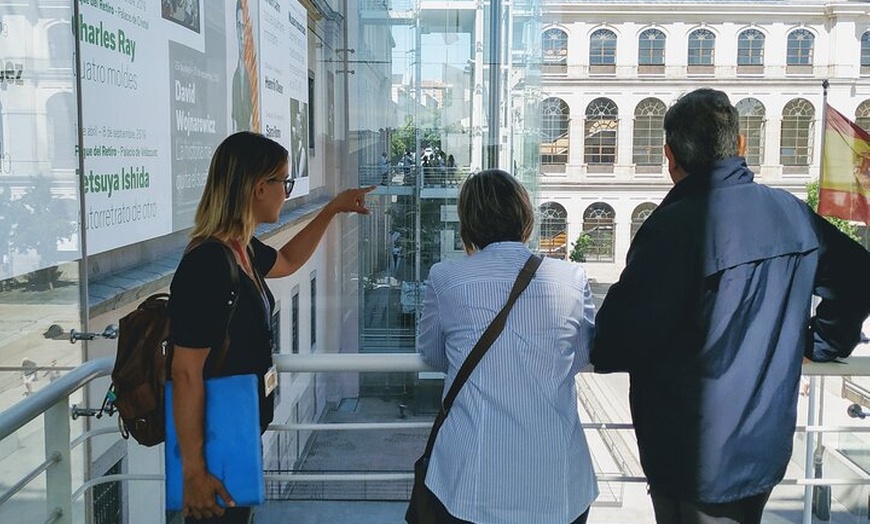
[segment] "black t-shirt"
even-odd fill
[[[272,364],[271,354],[272,342],[270,314],[274,307],[274,298],[268,287],[264,285],[268,308],[255,282],[238,266],[239,279],[235,309],[227,331],[232,287],[230,268],[225,251],[230,249],[217,242],[207,242],[196,247],[184,255],[176,271],[170,286],[170,339],[174,344],[191,348],[210,348],[204,371],[206,377],[248,374],[254,373],[258,378],[260,399],[260,420],[263,431],[273,418],[274,396],[263,397],[263,376]],[[277,251],[253,237],[250,244],[254,254],[252,264],[255,271],[262,277],[272,268],[277,258]],[[221,369],[214,370],[226,333],[230,336],[230,343]]]

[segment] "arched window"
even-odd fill
[[[638,44],[638,65],[664,66],[665,62],[665,49],[666,37],[662,31],[655,29],[649,29],[642,32],[639,37]]]
[[[540,249],[541,253],[548,257],[560,259],[565,259],[567,254],[567,213],[565,209],[561,204],[554,202],[546,202],[540,206]]]
[[[870,73],[870,31],[867,31],[862,34],[861,38],[860,51],[860,59],[861,73]]]
[[[599,98],[592,101],[586,108],[584,160],[586,164],[606,164],[611,165],[616,162],[618,122],[618,108],[612,100],[605,98]]]
[[[69,22],[58,22],[51,25],[47,30],[47,38],[49,54],[50,67],[57,68],[72,68],[74,57],[74,44],[73,35]]]
[[[590,50],[589,61],[590,65],[615,65],[616,61],[616,50],[617,38],[615,32],[605,29],[600,29],[591,34],[590,41]]]
[[[756,29],[749,29],[740,33],[738,37],[738,51],[737,62],[738,66],[760,66],[764,64],[764,53],[765,37],[763,33]]]
[[[856,108],[855,117],[856,117],[855,122],[857,125],[866,131],[870,132],[870,100],[865,100]]]
[[[611,263],[614,259],[615,244],[614,229],[615,213],[611,206],[602,202],[597,202],[592,204],[585,210],[583,220],[583,230],[593,241],[586,258],[587,262],[601,261]]]
[[[67,92],[60,92],[51,96],[46,103],[46,110],[49,133],[49,143],[48,152],[52,160],[51,167],[62,169],[74,169],[77,164],[77,157],[75,153],[76,139],[75,129],[76,121],[75,107],[72,94]]]
[[[542,106],[541,141],[541,164],[567,164],[569,149],[569,138],[568,134],[569,122],[569,107],[564,101],[558,98],[548,98],[543,101]]]
[[[813,61],[813,57],[814,35],[809,31],[805,29],[798,29],[789,33],[787,40],[787,66],[801,66],[812,65]]]
[[[752,98],[744,98],[735,105],[739,115],[739,120],[740,132],[746,137],[746,145],[745,158],[748,166],[761,166],[763,163],[765,116],[765,107],[759,100]]]
[[[543,60],[544,64],[550,64],[561,65],[566,63],[568,51],[568,38],[566,33],[560,29],[556,28],[551,28],[544,32],[542,38],[542,46]]]
[[[814,108],[810,102],[804,99],[798,98],[788,102],[783,110],[781,129],[780,161],[783,166],[808,166],[812,159],[812,130],[814,115]]]
[[[663,162],[663,152],[664,138],[663,121],[667,108],[663,102],[655,98],[648,98],[643,100],[637,105],[634,115],[633,156],[633,162],[638,166],[655,166],[659,172]]]
[[[704,29],[699,29],[694,31],[689,35],[688,44],[688,66],[712,66],[714,62],[715,36],[711,31]]]
[[[630,240],[632,241],[640,228],[645,221],[657,207],[656,204],[648,202],[638,205],[632,213],[631,234]]]

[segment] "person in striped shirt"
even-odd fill
[[[585,524],[590,506],[598,494],[597,482],[577,409],[576,372],[588,365],[594,325],[594,307],[587,277],[581,265],[546,258],[508,316],[506,326],[463,386],[435,442],[425,483],[442,505],[438,522],[489,524]],[[445,373],[445,393],[466,357],[506,300],[516,277],[531,253],[525,244],[533,231],[534,213],[528,193],[514,177],[502,170],[485,170],[470,177],[461,188],[458,204],[460,234],[469,257],[437,263],[430,269],[416,346],[426,362]]]

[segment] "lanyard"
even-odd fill
[[[271,324],[272,308],[267,294],[265,285],[259,272],[252,264],[251,251],[245,252],[238,241],[232,241],[231,244],[233,250],[238,254],[239,258],[242,262],[243,267],[251,277],[258,291],[263,304],[263,310],[265,314],[265,325],[271,334]]]

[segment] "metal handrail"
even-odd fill
[[[420,429],[427,429],[432,427],[432,422],[386,422],[352,423],[343,422],[341,423],[306,423],[270,424],[267,429],[275,431],[318,431],[371,430]],[[582,422],[581,427],[585,430],[631,430],[635,427],[630,423],[588,422]],[[837,427],[833,428],[821,427],[810,427],[807,431],[822,432],[833,432],[853,429],[850,427]],[[854,428],[858,431],[870,432],[870,426]],[[798,429],[804,429],[800,425]]]
[[[37,477],[49,469],[51,466],[60,462],[61,458],[59,454],[55,453],[23,477],[0,496],[0,505],[4,504],[9,499],[19,492]]]
[[[273,361],[280,372],[409,372],[431,371],[433,369],[425,363],[420,355],[416,353],[399,354],[392,353],[388,354],[282,354],[273,356]]]
[[[39,390],[0,413],[0,440],[3,440],[59,402],[65,399],[92,380],[110,374],[115,360],[110,357],[103,357],[85,362],[80,366],[63,375],[45,387]]]
[[[272,358],[280,372],[419,372],[432,370],[418,353],[402,354],[342,354],[276,355]],[[110,374],[114,361],[111,357],[104,357],[86,362],[62,376],[50,384],[0,413],[0,440],[7,437],[60,401],[92,380]],[[845,360],[832,363],[804,363],[802,370],[805,375],[828,376],[857,375],[870,375],[870,357],[851,357]]]
[[[68,403],[68,397],[94,379],[109,375],[115,362],[110,356],[86,362],[0,414],[0,440],[4,439],[37,417]],[[279,371],[287,373],[352,372],[420,372],[432,370],[417,353],[393,354],[344,354],[274,355],[274,361]],[[394,480],[410,480],[412,473],[338,473],[318,474],[293,472],[284,474],[266,473],[267,480],[320,481]],[[322,423],[272,424],[269,429],[281,431],[306,430],[352,430],[408,428],[426,428],[432,424],[425,422],[328,424]],[[805,363],[802,369],[803,374],[813,376],[870,375],[870,357],[852,357],[846,360],[833,363]],[[164,475],[140,474],[117,474],[88,479],[74,493],[70,492],[70,500],[77,500],[91,487],[109,482],[132,480],[162,480]],[[870,479],[787,478],[780,484],[806,486],[870,485]],[[811,423],[795,428],[809,434],[844,431],[859,432],[870,432],[870,426],[822,426]],[[45,462],[18,483],[26,483],[60,461],[56,455],[51,455]],[[599,481],[646,482],[645,477],[611,474],[601,474]],[[112,428],[101,428],[81,434],[69,443],[71,449],[93,436],[113,432]],[[632,429],[631,423],[592,423],[583,423],[585,429]],[[50,511],[48,523],[60,519],[56,508]],[[65,467],[69,467],[68,461],[63,461]]]
[[[89,489],[95,486],[111,482],[130,480],[165,481],[165,475],[161,474],[133,474],[127,473],[125,474],[116,474],[104,475],[86,480],[71,496],[71,500],[76,501]]]
[[[802,365],[802,374],[810,376],[832,376],[855,375],[861,375],[870,376],[870,357],[862,356],[855,356],[855,357],[823,363],[815,362],[807,362]]]
[[[398,354],[392,353],[384,354],[321,353],[319,354],[285,354],[273,355],[273,360],[280,372],[399,372],[434,371],[417,353]],[[870,357],[858,356],[826,363],[808,362],[802,365],[802,374],[810,376],[870,375]],[[590,367],[582,371],[594,371]]]

